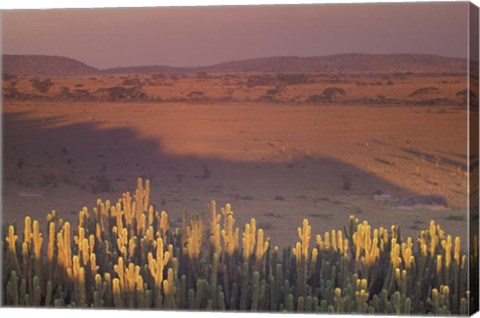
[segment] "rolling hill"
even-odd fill
[[[3,74],[36,76],[70,76],[87,75],[99,73],[99,70],[86,64],[70,58],[57,56],[35,55],[3,55],[2,58],[3,61],[2,70]]]
[[[426,73],[459,73],[466,72],[466,60],[450,58],[432,55],[410,54],[374,55],[370,54],[340,54],[331,56],[317,57],[273,57],[229,62],[215,65],[210,67],[210,71],[231,72],[237,71],[246,72],[256,71],[261,72],[286,72],[335,74],[342,73],[388,73],[403,72]]]
[[[42,76],[63,76],[86,75],[99,73],[116,74],[153,74],[157,73],[172,74],[189,74],[197,72],[218,73],[252,72],[291,73],[348,74],[387,73],[399,73],[411,72],[419,74],[446,73],[466,73],[467,64],[465,59],[443,57],[434,55],[416,54],[396,54],[384,55],[362,54],[339,54],[321,57],[271,57],[232,61],[209,66],[195,67],[175,67],[159,65],[145,66],[119,67],[100,70],[69,58],[53,56],[27,55],[3,55],[3,72],[8,74]]]

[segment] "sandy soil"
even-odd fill
[[[466,238],[466,201],[467,177],[465,171],[467,144],[466,111],[456,107],[397,106],[393,107],[251,103],[228,104],[64,102],[35,102],[5,101],[3,111],[4,133],[3,222],[22,221],[27,214],[43,221],[47,212],[54,209],[67,220],[74,220],[82,206],[92,207],[98,198],[116,200],[122,192],[134,189],[138,175],[152,180],[152,200],[158,210],[167,210],[174,222],[179,222],[182,210],[186,209],[191,213],[208,212],[207,205],[212,198],[221,206],[231,202],[240,227],[253,216],[275,243],[280,245],[296,242],[296,227],[301,225],[303,218],[308,217],[312,225],[312,234],[342,228],[351,213],[377,226],[401,225],[403,233],[414,235],[432,219],[437,220],[449,233]],[[372,200],[375,191],[392,194],[400,198],[423,194],[441,194],[447,197],[451,209],[438,211],[396,209],[395,204]]]

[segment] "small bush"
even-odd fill
[[[467,102],[469,96],[472,105],[473,104],[474,105],[478,103],[477,96],[472,90],[468,89],[469,90],[465,89],[464,90],[457,92],[456,95],[458,97],[463,98],[464,102]]]
[[[314,103],[318,103],[323,101],[327,101],[326,100],[322,95],[312,95],[307,98],[308,102]]]
[[[33,87],[39,91],[39,92],[44,93],[48,92],[48,91],[54,84],[50,79],[40,80],[36,79],[32,79],[31,82]]]
[[[151,77],[153,80],[159,80],[168,78],[163,74],[159,73],[157,74],[152,74]]]
[[[206,79],[208,76],[206,72],[202,71],[199,72],[198,71],[196,75],[197,79]]]
[[[289,85],[294,85],[308,83],[312,82],[308,75],[304,74],[279,74],[277,77],[279,81]]]
[[[141,87],[141,83],[140,79],[136,78],[127,78],[122,81],[122,85],[129,86],[135,85]]]
[[[122,86],[115,86],[106,89],[102,88],[97,91],[100,94],[101,98],[105,99],[109,101],[135,100],[144,100],[148,99],[148,95],[142,91],[139,87],[134,86],[134,87],[127,88]]]
[[[192,91],[187,94],[187,96],[188,98],[194,101],[204,101],[208,100],[208,97],[206,97],[204,92],[202,91]]]
[[[346,94],[345,90],[341,89],[343,88],[333,87],[328,87],[326,88],[325,88],[321,96],[325,99],[329,101],[333,101],[336,96],[345,96]]]
[[[342,188],[345,190],[351,190],[352,186],[352,179],[348,176],[343,176],[342,179]]]
[[[6,81],[16,79],[17,77],[16,75],[7,73],[3,73],[2,78],[3,76],[3,81]]]
[[[446,220],[457,221],[463,221],[465,220],[465,216],[462,214],[452,214],[445,217]]]
[[[68,97],[70,92],[70,91],[69,87],[63,86],[62,85],[60,92],[60,96],[63,97]]]
[[[438,92],[438,88],[434,87],[426,87],[415,90],[412,94],[411,92],[410,97],[416,96],[419,95],[424,95],[430,93],[436,93]]]
[[[91,185],[91,191],[96,194],[97,193],[110,193],[114,191],[113,184],[111,180],[108,176],[104,175],[98,175],[94,177],[93,178]]]
[[[267,90],[266,95],[266,96],[270,96],[274,97],[280,93],[283,89],[280,85],[276,85],[275,88]]]

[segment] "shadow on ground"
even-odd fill
[[[240,226],[251,217],[256,217],[265,229],[278,236],[288,231],[288,239],[296,239],[296,229],[304,217],[309,217],[313,223],[327,229],[334,225],[346,223],[350,213],[362,214],[372,207],[371,198],[374,192],[393,193],[400,197],[415,195],[372,174],[340,161],[327,157],[316,158],[306,157],[290,162],[270,162],[263,160],[256,162],[230,161],[204,157],[171,155],[163,152],[161,140],[140,138],[132,128],[102,129],[95,121],[66,125],[62,124],[62,118],[30,119],[26,113],[3,113],[3,222],[10,222],[16,219],[21,222],[25,215],[31,215],[43,222],[45,214],[55,208],[66,220],[76,220],[77,213],[83,206],[92,207],[98,198],[116,201],[123,191],[134,190],[136,177],[150,178],[152,185],[152,201],[158,210],[167,210],[172,216],[172,221],[177,223],[184,208],[192,212],[207,212],[207,204],[214,198],[221,207],[227,202],[232,204]],[[390,225],[387,213],[395,213],[390,206],[382,217]]]

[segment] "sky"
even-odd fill
[[[210,65],[233,60],[272,56],[322,56],[341,53],[366,53],[381,54],[404,53],[420,53],[465,58],[467,54],[467,2],[447,3],[433,3],[349,4],[281,5],[277,6],[195,7],[133,8],[102,9],[2,10],[2,54],[34,54],[57,55],[73,58],[98,68],[141,65],[196,66]]]

